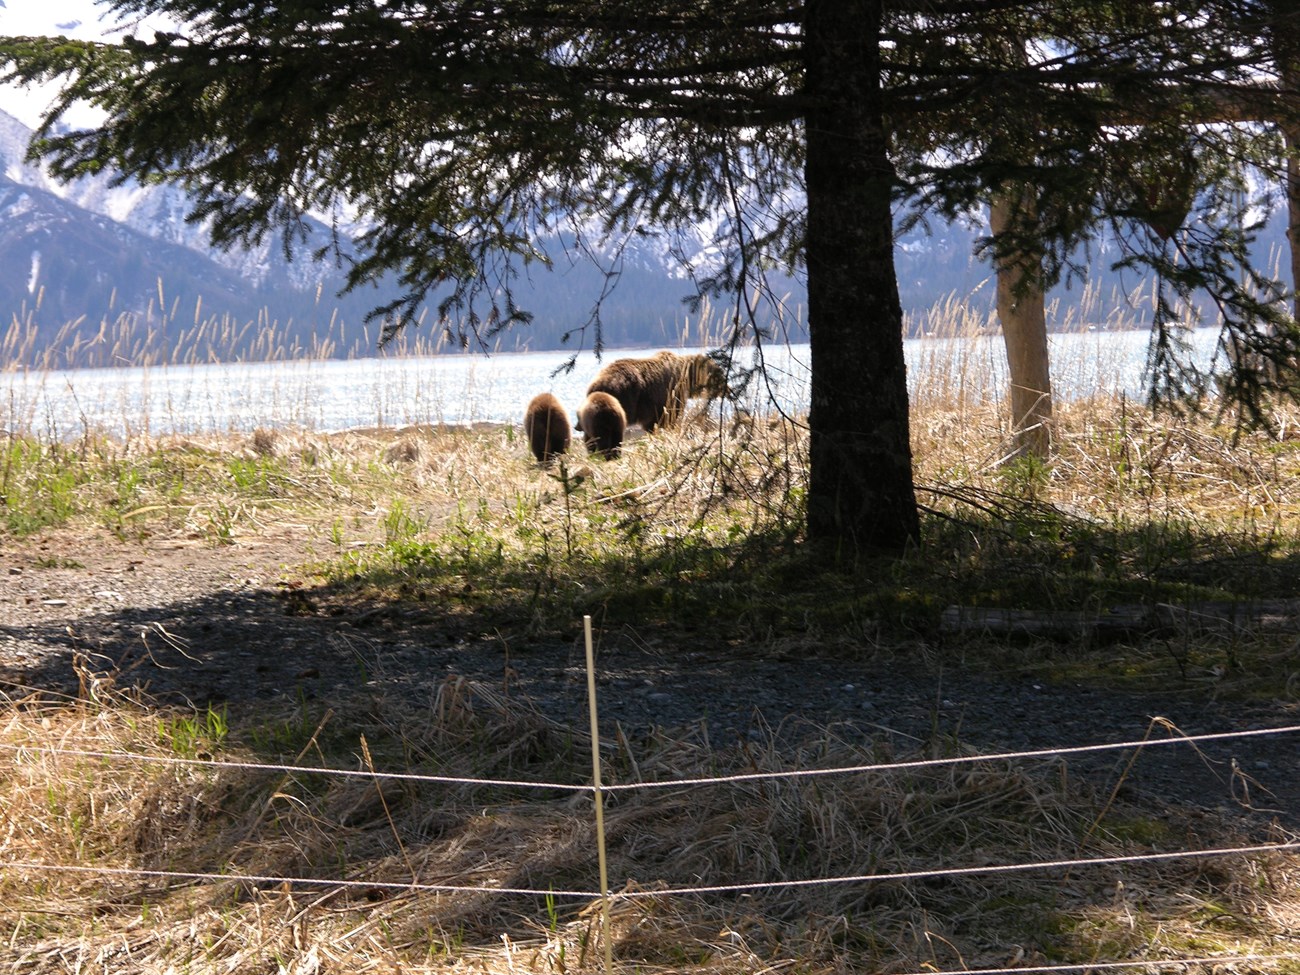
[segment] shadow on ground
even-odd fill
[[[914,641],[894,646],[843,643],[806,632],[768,639],[759,648],[716,631],[674,632],[652,622],[597,628],[597,690],[602,735],[636,741],[660,729],[685,730],[720,747],[766,741],[772,732],[791,740],[827,734],[852,743],[871,743],[897,756],[1040,750],[1300,725],[1294,701],[1217,699],[1204,683],[1190,680],[1126,691],[1075,678],[1044,679],[1033,667],[963,667],[958,654]],[[23,624],[0,623],[3,677],[10,699],[82,697],[135,688],[160,707],[227,710],[232,726],[256,724],[262,715],[370,701],[407,716],[431,709],[447,682],[467,682],[493,701],[513,701],[563,728],[587,728],[585,655],[580,632],[533,637],[495,630],[490,611],[441,610],[435,602],[335,601],[333,590],[238,588],[152,605],[51,609],[48,617]],[[1130,768],[1131,750],[1026,759],[1059,764],[1064,773],[1088,776],[1101,791],[1116,785],[1159,802],[1228,811],[1259,823],[1274,819],[1300,827],[1300,736],[1293,733],[1146,749]]]

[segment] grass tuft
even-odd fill
[[[293,612],[385,612],[398,627],[435,615],[445,628],[495,634],[504,644],[569,634],[581,615],[634,622],[638,640],[742,647],[750,654],[924,655],[932,662],[1093,683],[1170,684],[1194,693],[1295,702],[1300,691],[1294,633],[1261,623],[1256,609],[1300,598],[1300,441],[1285,409],[1272,433],[1201,419],[1157,416],[1108,393],[1057,405],[1052,464],[1015,459],[1014,439],[976,359],[934,364],[949,380],[920,384],[911,428],[925,535],[917,551],[899,560],[832,564],[802,545],[807,434],[798,417],[696,418],[680,432],[632,437],[617,463],[572,454],[540,471],[511,425],[328,433],[270,425],[249,435],[110,439],[88,430],[73,444],[11,431],[0,445],[0,542],[32,545],[53,530],[125,540],[171,535],[236,547],[274,528],[310,540]],[[447,678],[422,709],[369,686],[359,654],[359,692],[326,702],[284,700],[257,714],[167,709],[87,676],[80,702],[25,699],[0,705],[0,925],[13,971],[132,971],[587,971],[600,965],[599,926],[591,900],[563,893],[597,885],[591,803],[581,793],[383,779],[371,770],[582,784],[589,744],[579,729],[558,726],[504,689]],[[910,971],[1073,964],[1286,950],[1297,921],[1295,861],[1280,855],[1129,866],[1120,871],[966,876],[780,888],[782,880],[1180,849],[1191,833],[1227,827],[1158,816],[1088,792],[1058,765],[983,761],[958,766],[613,794],[607,809],[611,873],[622,896],[613,903],[616,969],[627,972]],[[615,742],[604,754],[606,782],[623,783],[962,754],[960,741],[935,739],[909,756],[808,723],[719,748],[693,728]],[[534,888],[538,895],[416,890],[412,883]],[[663,887],[757,883],[743,894],[667,895]],[[255,767],[266,762],[361,770],[357,778]],[[1096,619],[1140,620],[1129,629],[1098,630]]]
[[[420,972],[468,962],[487,971],[584,969],[599,957],[590,899],[568,894],[597,887],[590,802],[560,789],[528,790],[257,769],[271,741],[313,764],[434,775],[581,783],[587,747],[580,736],[483,686],[451,678],[439,687],[431,708],[415,712],[392,700],[369,712],[275,713],[239,727],[214,714],[159,713],[140,697],[58,706],[30,702],[6,715],[0,746],[16,758],[0,778],[8,831],[0,896],[14,971],[40,970],[51,959],[97,958],[103,971],[226,971],[295,963]],[[1224,953],[1270,944],[1291,908],[1295,864],[1266,854],[1201,865],[1129,865],[1119,887],[1106,871],[1081,871],[1066,884],[1050,871],[782,888],[781,881],[1178,849],[1178,827],[1149,821],[1084,791],[1055,768],[988,762],[860,775],[616,793],[607,808],[609,867],[616,889],[648,896],[615,899],[612,914],[618,970],[741,971],[758,965],[839,970],[981,967],[1020,956],[1061,965],[1146,954]],[[797,736],[763,734],[734,749],[663,733],[620,745],[606,756],[607,784],[854,765],[908,758],[809,725]],[[670,895],[655,890],[740,882],[758,885],[741,893]],[[489,890],[421,892],[408,884],[448,884]],[[216,758],[220,765],[160,764],[176,757]],[[550,894],[492,894],[493,887],[530,888]],[[80,754],[113,751],[112,761]]]

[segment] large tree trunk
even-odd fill
[[[1300,153],[1300,121],[1288,117],[1281,125],[1288,154],[1286,161],[1285,193],[1288,219],[1286,236],[1289,246],[1291,285],[1293,292],[1293,317],[1300,321],[1300,161],[1295,154]],[[1300,68],[1284,70],[1284,83],[1291,85],[1300,84]]]
[[[1049,457],[1051,448],[1052,397],[1045,313],[1045,297],[1041,284],[1041,258],[1025,249],[1014,249],[1009,253],[1004,249],[1007,240],[1027,241],[1031,236],[1017,224],[1030,228],[1034,222],[1034,198],[1031,188],[1017,188],[997,194],[990,205],[990,225],[995,239],[1003,235],[1002,246],[995,245],[997,311],[1002,328],[1008,358],[1012,428],[1017,440],[1016,454],[1033,456],[1045,460]]]
[[[1287,150],[1285,186],[1288,220],[1286,237],[1288,241],[1293,299],[1293,317],[1300,321],[1300,161],[1295,156],[1300,150],[1300,116],[1288,101],[1282,112],[1282,117],[1278,119]],[[1294,26],[1295,16],[1293,5],[1287,0],[1274,0],[1272,7],[1271,42],[1281,76],[1281,90],[1294,93],[1300,85],[1300,40]]]
[[[1284,128],[1287,147],[1290,153],[1287,160],[1286,194],[1288,205],[1288,227],[1286,235],[1289,244],[1291,279],[1291,284],[1293,291],[1293,317],[1300,321],[1300,163],[1295,154],[1300,151],[1300,125],[1292,123]],[[1300,80],[1300,70],[1296,74]]]
[[[899,553],[919,537],[919,522],[914,491],[900,303],[894,265],[891,194],[894,177],[883,123],[879,46],[882,0],[809,0],[805,5],[806,94],[809,102],[806,159],[808,311],[811,352],[811,465],[808,495],[808,533],[813,542],[833,542],[845,556],[869,551]]]

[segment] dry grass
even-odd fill
[[[148,764],[143,757],[250,759],[274,739],[305,762],[399,771],[583,782],[583,738],[481,688],[447,683],[429,713],[340,702],[330,715],[272,714],[255,727],[225,728],[218,717],[160,712],[145,701],[117,698],[57,706],[17,701],[0,714],[0,745],[15,758],[0,775],[4,951],[11,971],[204,972],[592,971],[600,968],[599,915],[590,899],[402,889],[408,883],[589,891],[597,886],[591,803],[564,793],[538,794],[220,767]],[[1105,804],[1055,768],[994,762],[929,770],[620,794],[609,805],[610,872],[624,896],[613,903],[615,968],[625,972],[922,971],[1066,962],[1286,953],[1297,916],[1295,861],[1278,854],[1095,870],[761,889],[736,894],[668,895],[661,888],[754,883],[1175,849],[1185,843],[1184,826],[1112,807],[1095,833],[1089,827]],[[574,457],[552,473],[537,469],[513,429],[362,431],[328,437],[289,431],[255,433],[244,442],[193,440],[119,445],[89,468],[163,472],[182,465],[186,493],[223,492],[204,501],[151,481],[118,518],[143,530],[213,530],[208,512],[225,505],[232,535],[253,534],[275,513],[318,525],[323,556],[331,523],[340,537],[321,570],[393,597],[392,578],[435,585],[449,572],[493,568],[504,600],[518,562],[559,577],[567,564],[597,565],[630,547],[650,567],[669,551],[700,586],[715,554],[765,531],[796,537],[804,466],[797,427],[770,422],[636,440],[618,464]],[[1071,404],[1058,412],[1059,462],[1048,472],[998,465],[1008,443],[989,404],[950,404],[917,412],[919,479],[946,487],[937,504],[971,531],[980,510],[1077,510],[1080,524],[1197,522],[1197,537],[1276,538],[1294,531],[1296,455],[1289,438],[1162,421],[1106,402]],[[607,782],[847,765],[892,759],[813,728],[726,750],[689,738],[623,742],[607,754]],[[89,479],[76,519],[105,519],[105,480]],[[1237,971],[1300,971],[1295,962],[1234,963]],[[728,577],[717,592],[744,603],[743,585]],[[132,870],[208,874],[206,879],[133,874]],[[111,760],[56,751],[111,751]],[[307,878],[355,882],[359,887],[306,883]],[[221,875],[285,878],[250,882]]]
[[[597,607],[633,606],[646,627],[688,625],[765,649],[815,643],[857,652],[925,636],[945,604],[1061,606],[1133,600],[1294,596],[1300,475],[1299,416],[1283,411],[1273,434],[1154,415],[1107,394],[1057,407],[1053,466],[1015,461],[1003,410],[973,361],[951,382],[922,383],[912,421],[918,484],[928,511],[921,557],[886,566],[826,567],[810,563],[798,545],[807,462],[801,425],[775,418],[691,425],[679,435],[635,438],[615,464],[573,455],[549,471],[536,467],[514,426],[321,433],[268,427],[246,436],[50,443],[10,435],[1,474],[8,518],[0,538],[56,524],[123,534],[196,534],[217,545],[252,537],[287,519],[312,533],[316,571],[339,598],[404,599],[449,592],[503,628],[547,628]],[[0,712],[0,954],[13,972],[587,972],[600,968],[599,917],[591,899],[560,894],[597,886],[591,802],[572,794],[263,771],[228,765],[272,753],[313,765],[579,783],[587,779],[584,738],[483,687],[449,682],[419,714],[397,701],[332,701],[332,712],[265,713],[251,726],[227,727],[223,716],[162,711],[146,700],[15,701]],[[1243,962],[1244,955],[1293,952],[1298,915],[1296,860],[1274,853],[1207,861],[783,888],[781,881],[1185,849],[1191,825],[1105,804],[1054,765],[984,762],[922,770],[621,793],[609,800],[610,873],[622,895],[613,902],[615,966],[620,972],[897,972],[1219,956],[1226,972],[1300,972],[1297,961]],[[1209,673],[1230,654],[1236,691],[1296,698],[1294,635],[1238,634],[1189,649],[1068,647],[1053,654],[973,641],[954,651],[997,667],[1109,668],[1118,653],[1132,675]],[[605,754],[607,783],[873,763],[902,758],[812,727],[726,749],[688,735],[619,742]],[[556,890],[556,896],[417,890],[410,883]],[[739,893],[674,895],[664,889],[741,883],[765,885]],[[159,764],[146,759],[214,757],[222,766]]]
[[[602,952],[595,902],[563,893],[597,887],[591,801],[557,792],[523,795],[510,790],[148,762],[177,757],[177,719],[129,699],[56,707],[19,705],[4,715],[0,744],[13,758],[0,778],[7,867],[0,882],[8,970],[15,972],[440,971],[467,966],[488,972],[598,970]],[[1088,832],[1101,803],[1055,769],[990,762],[918,770],[618,793],[609,802],[606,824],[616,896],[612,910],[615,968],[630,972],[945,970],[1031,963],[1285,952],[1295,914],[1295,861],[1268,853],[1198,864],[1170,863],[1083,870],[781,888],[782,881],[1177,849],[1184,840],[1178,823],[1127,819],[1113,808],[1102,829]],[[429,713],[389,712],[380,724],[342,709],[317,722],[307,741],[319,743],[322,723],[367,728],[365,749],[384,770],[581,782],[585,750],[580,738],[484,688],[448,682]],[[890,759],[810,726],[799,748],[764,741],[722,751],[690,739],[651,738],[608,751],[606,781],[671,781],[694,776],[850,765]],[[217,755],[226,763],[248,759],[255,729],[209,729],[178,757]],[[410,883],[555,890],[555,897],[409,889]],[[761,885],[742,894],[672,895],[664,888],[738,883]],[[114,752],[112,760],[68,753],[74,750]],[[197,880],[135,871],[206,874]],[[301,716],[268,715],[266,727]]]
[[[275,318],[264,308],[254,321],[207,315],[200,301],[193,309],[183,309],[165,293],[162,280],[143,311],[110,312],[90,327],[84,317],[67,323],[50,336],[51,323],[40,321],[41,292],[31,308],[23,307],[0,331],[0,362],[13,369],[48,370],[134,366],[139,367],[243,361],[285,361],[365,354],[377,347],[378,327],[345,322],[337,309],[317,308],[318,321],[308,328]],[[391,347],[395,354],[427,355],[446,350],[447,337],[415,327],[397,338]]]
[[[1275,431],[1237,429],[1232,423],[1159,414],[1119,397],[1100,397],[1056,406],[1053,430],[1054,456],[1049,470],[1011,462],[1016,443],[1000,405],[987,403],[959,408],[938,405],[918,411],[912,420],[918,483],[946,488],[963,487],[997,493],[1039,478],[1042,500],[1095,517],[1178,518],[1202,522],[1217,529],[1245,525],[1286,527],[1300,511],[1300,494],[1293,476],[1300,471],[1300,415],[1294,408],[1278,407]]]

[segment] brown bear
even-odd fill
[[[680,424],[686,414],[688,399],[704,396],[710,401],[731,395],[725,372],[715,359],[707,355],[695,354],[684,356],[678,355],[668,361],[673,374],[673,380],[661,425],[671,428]],[[673,355],[670,353],[660,353],[660,355]]]
[[[650,434],[659,426],[671,428],[677,425],[684,415],[688,399],[705,394],[711,398],[728,394],[725,374],[720,366],[707,355],[679,355],[670,351],[662,351],[649,358],[616,360],[603,366],[586,391],[608,393],[619,401],[629,425],[636,424]]]
[[[578,428],[583,434],[588,452],[601,452],[608,461],[619,457],[627,423],[624,411],[616,398],[606,393],[598,391],[588,394],[578,413],[579,420]]]
[[[540,393],[528,403],[523,422],[524,433],[537,460],[543,464],[549,464],[555,456],[566,452],[571,442],[571,429],[566,413],[558,400],[550,393]]]

